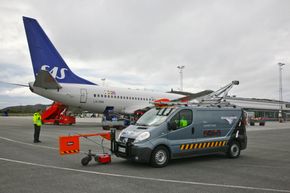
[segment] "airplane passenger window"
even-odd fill
[[[99,93],[97,96],[100,97]]]
[[[106,98],[106,95],[103,96]]]
[[[103,97],[103,95],[100,96]]]
[[[94,97],[96,97],[96,94],[94,94]]]

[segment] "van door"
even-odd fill
[[[87,101],[87,89],[81,88],[80,91],[80,103],[86,103]]]
[[[172,155],[173,158],[180,157],[188,156],[192,154],[192,151],[190,150],[190,146],[193,142],[193,134],[194,130],[193,125],[193,114],[192,110],[188,109],[183,109],[176,113],[169,121],[170,129],[167,136],[171,151]]]
[[[199,109],[196,114],[197,118],[196,125],[196,139],[194,151],[198,154],[201,153],[201,154],[223,150],[226,146],[228,140],[226,136],[229,131],[234,125],[231,121],[232,119],[236,120],[238,116],[233,116],[233,112],[229,110],[219,109]]]

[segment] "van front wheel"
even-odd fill
[[[164,167],[168,164],[169,160],[169,152],[167,148],[162,146],[159,146],[153,150],[151,157],[151,164],[154,168],[155,167],[159,168]]]
[[[240,146],[238,142],[236,141],[234,141],[230,143],[228,149],[227,154],[229,158],[238,158],[240,154]]]

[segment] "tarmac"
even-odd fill
[[[0,193],[49,193],[54,192],[71,193],[110,192],[143,193],[164,192],[168,193],[191,192],[290,192],[290,123],[267,122],[265,126],[248,126],[247,130],[248,140],[248,148],[241,152],[241,156],[237,159],[230,159],[221,154],[215,155],[173,160],[165,168],[153,168],[147,164],[136,163],[112,156],[112,163],[103,165],[92,161],[88,166],[82,166],[80,160],[86,155],[82,154],[60,156],[58,146],[58,136],[80,133],[91,133],[103,131],[100,127],[95,126],[98,121],[94,119],[78,119],[78,124],[71,126],[44,125],[41,129],[41,143],[33,144],[33,127],[31,117],[0,117]],[[100,143],[99,139],[91,138],[95,142],[81,139],[81,151],[86,152],[89,148],[93,151],[103,151],[94,142]],[[109,142],[104,145],[109,148]]]

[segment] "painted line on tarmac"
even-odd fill
[[[25,145],[36,147],[44,148],[46,149],[59,150],[59,148],[47,146],[37,144],[31,143],[22,142],[22,141],[15,140],[8,138],[0,136],[0,140],[1,139],[11,142],[20,144]],[[84,151],[83,151],[79,151],[79,153],[88,153]],[[105,147],[106,148],[110,149],[111,148]]]
[[[172,180],[168,179],[156,178],[144,177],[138,176],[124,175],[120,174],[108,173],[99,172],[83,170],[70,168],[60,167],[51,165],[39,164],[35,163],[16,160],[3,158],[0,157],[0,160],[3,161],[21,164],[39,167],[54,169],[66,171],[78,172],[82,173],[93,174],[103,176],[116,177],[133,179],[138,180],[143,180],[160,182],[181,184],[194,185],[214,187],[229,188],[237,189],[252,190],[276,192],[279,192],[290,193],[290,190],[276,189],[269,188],[253,187],[243,186],[233,185],[221,184],[207,183],[190,181]]]
[[[47,146],[36,144],[28,143],[15,140],[10,139],[5,137],[0,136],[0,140],[1,139],[12,142],[25,145],[36,147],[47,148],[45,149],[59,150],[58,148]],[[275,169],[275,168],[280,169],[289,169],[289,167],[272,166],[264,165],[247,164],[238,164],[236,165],[250,167],[266,168],[270,168]],[[79,152],[82,153],[86,153],[88,152],[82,151]],[[108,149],[110,148],[108,147],[107,147]]]
[[[35,144],[23,142],[15,140],[0,136],[0,140],[1,139],[12,142],[20,144],[25,145],[36,147],[39,147],[49,149],[58,150],[58,148],[47,146],[37,144],[37,145]]]

